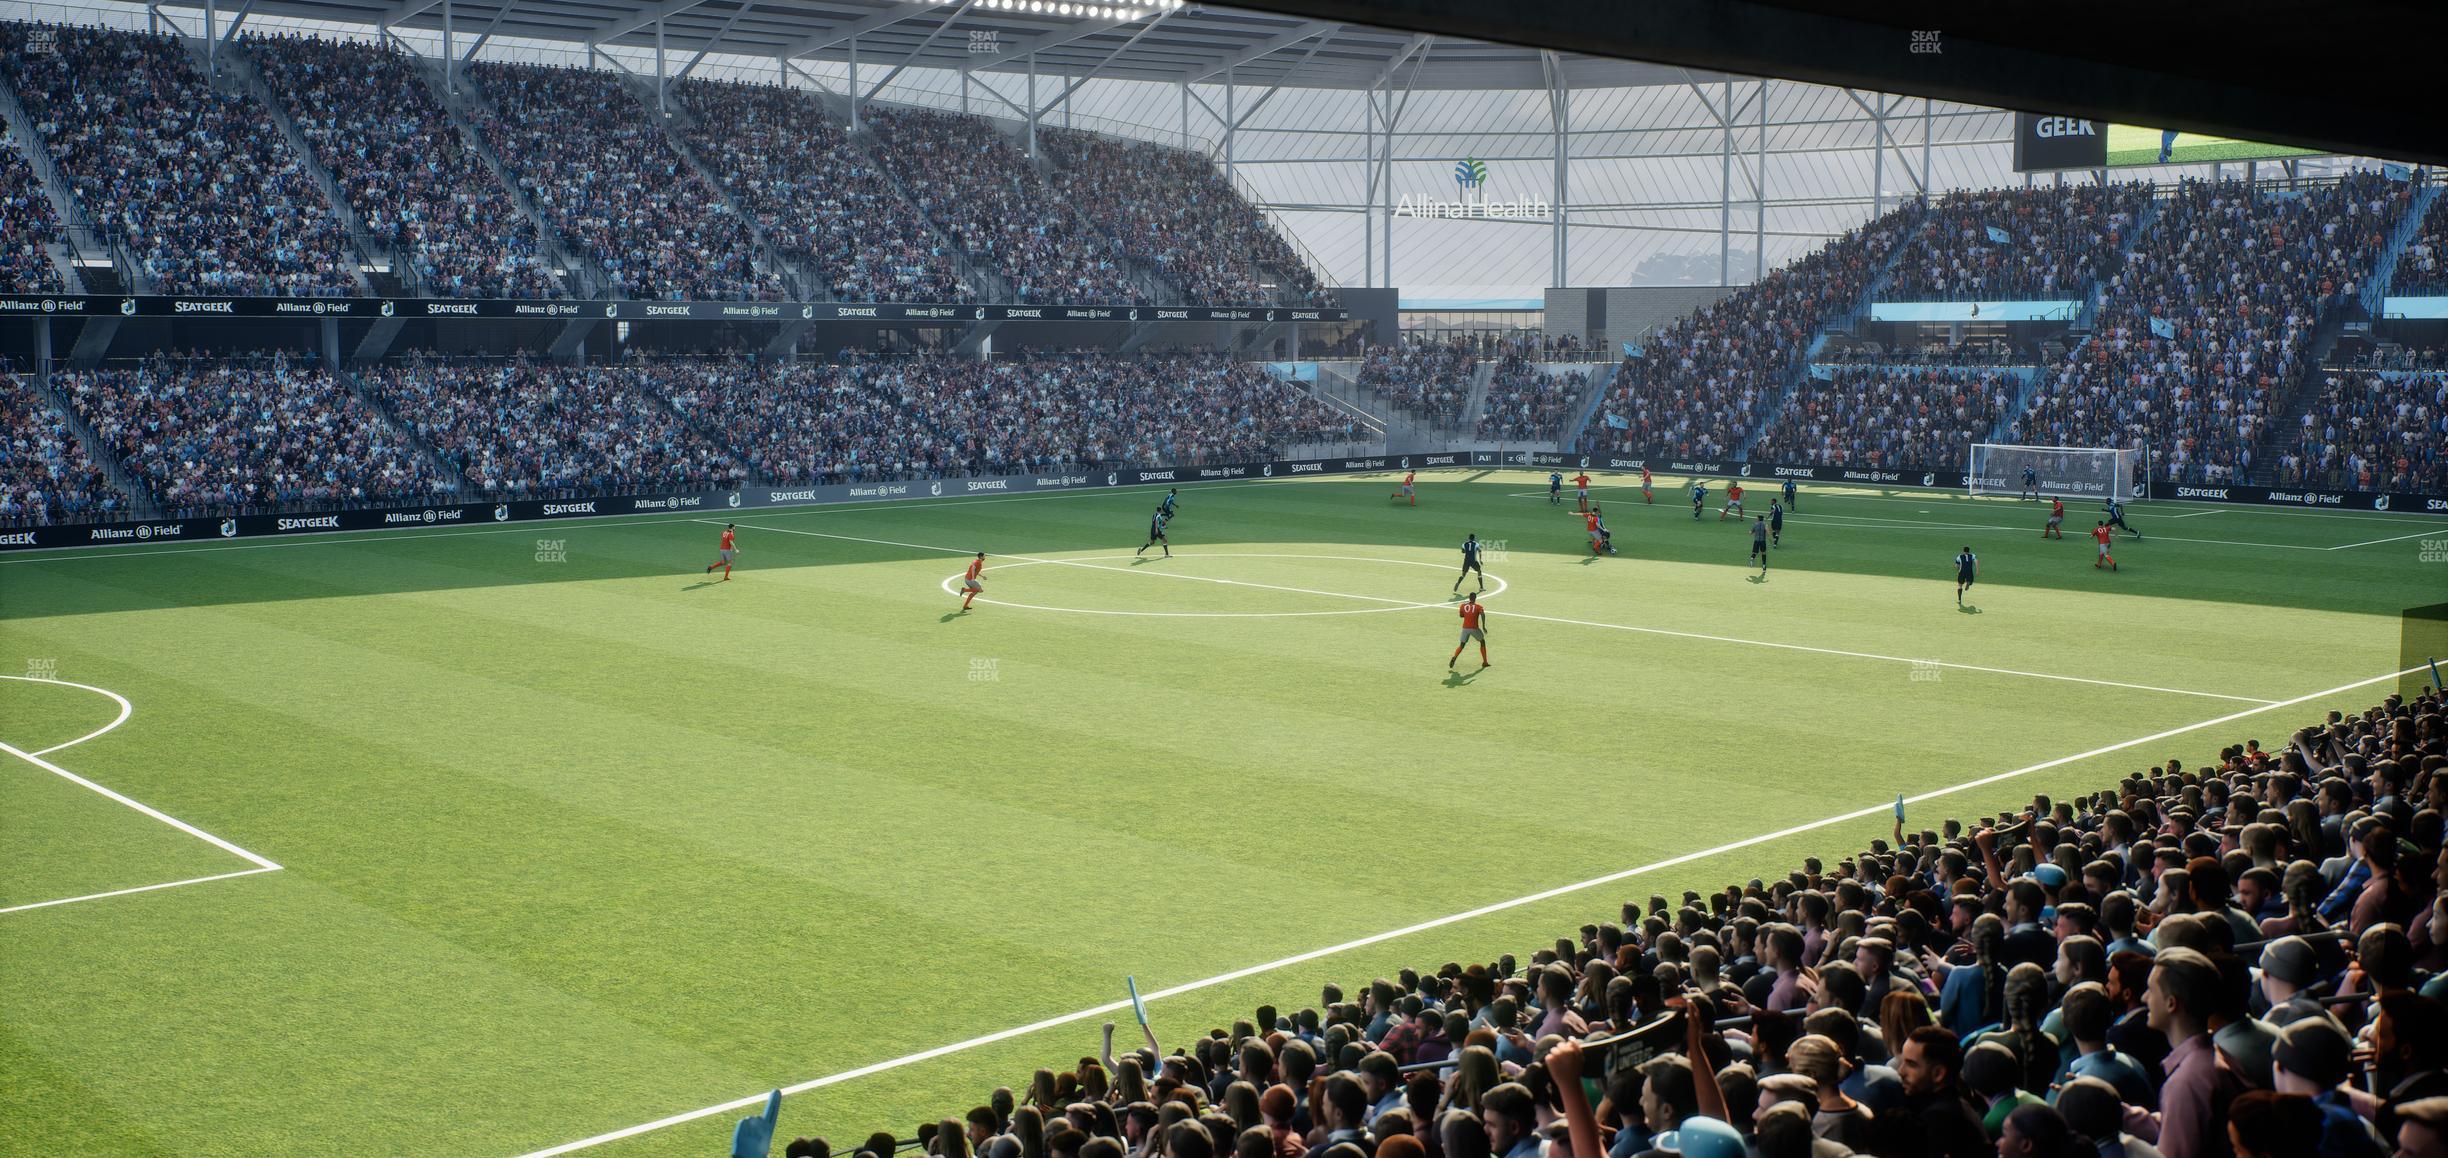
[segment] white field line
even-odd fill
[[[132,716],[132,704],[125,697],[104,688],[69,681],[0,674],[0,679],[70,687],[108,697],[118,705],[118,714],[109,724],[83,736],[30,753],[1,741],[0,752],[18,758],[235,855],[257,867],[246,870],[0,908],[2,914],[184,886],[278,870],[283,866],[126,796],[73,773],[44,758],[48,754],[90,741],[118,728]]]
[[[2274,702],[2263,698],[2192,690],[1910,657],[1905,657],[1658,628],[1554,617],[1507,611],[1511,617],[1687,639],[1795,651],[1877,661],[1927,665],[1986,673],[2263,704]],[[999,556],[1034,563],[1056,563],[1094,570],[1139,574],[1407,606],[1435,606],[1410,600],[1217,579],[1132,567],[1109,567],[1070,560],[1057,560],[1018,555]],[[962,549],[801,530],[758,523],[749,526],[777,532],[963,555],[973,554]]]
[[[2410,534],[2346,544],[2325,549],[2333,551],[2400,541],[2417,538],[2438,537],[2448,540],[2448,526],[2435,530],[2427,530]]]
[[[2393,516],[2302,510],[2246,504],[2205,504],[2189,500],[2150,500],[2143,512],[2144,517],[2174,519],[2243,512],[2301,518],[2378,522],[2399,525],[2413,525],[2429,522],[2448,530],[2448,522],[2420,514]],[[1954,492],[1931,491],[1927,497],[1811,492],[1814,503],[1874,502],[1918,504],[1924,507],[1967,502],[1985,510],[1964,513],[1989,513],[2010,507],[2020,509],[2021,500],[1998,498],[1969,499]],[[1679,506],[1688,506],[1688,486],[1656,487],[1662,497],[1673,496]],[[2177,540],[2251,546],[2289,547],[2308,550],[2332,550],[2336,548],[2260,543],[2231,543],[2221,540]],[[1638,492],[1637,484],[1592,485],[1591,492],[1609,491]],[[2204,506],[2203,510],[2163,514],[2161,508],[2173,506]],[[1544,491],[1511,492],[1507,497],[1547,497]],[[1799,507],[1789,514],[1801,515]],[[2033,505],[2045,513],[2046,506]],[[1721,489],[1712,498],[1722,498]],[[1761,488],[1773,493],[1774,487]]]
[[[620,528],[688,518],[697,513],[644,512],[584,519],[558,520],[531,520],[478,530],[454,531],[420,530],[388,534],[335,536],[313,535],[291,539],[197,547],[157,547],[115,552],[86,552],[78,547],[0,556],[0,565],[174,555],[511,534],[530,534],[547,527]],[[864,504],[813,504],[803,507],[767,507],[746,509],[743,514],[845,514],[884,510],[914,510],[976,505],[1041,501],[1136,492],[1156,484],[1137,485],[996,498],[958,499],[927,498]],[[1289,478],[1244,482],[1184,482],[1177,485],[1207,490],[1233,489],[1303,481]],[[1352,479],[1358,475],[1320,476]]]
[[[1895,805],[1884,802],[1539,892],[1143,994],[1142,1002],[1157,1001],[1586,890],[1735,851],[1888,812]],[[2218,726],[2276,709],[2296,706],[2395,679],[2419,668],[2410,668],[2267,704],[1903,798],[1907,804],[1918,803]],[[825,1087],[1130,1008],[1127,998],[779,1088],[785,1096]],[[644,1134],[703,1118],[764,1104],[770,1091],[761,1091],[736,1099],[532,1152],[521,1158],[547,1158]]]
[[[281,866],[257,867],[227,873],[154,884],[66,898],[36,902],[0,908],[0,914],[5,914],[168,889],[277,871]]]
[[[1870,515],[1830,514],[1815,510],[1808,512],[1796,510],[1788,512],[1791,520],[1825,526],[1851,526],[1914,530],[1973,530],[2035,534],[2036,527],[1969,523],[1921,519],[1892,518]],[[2263,549],[2288,549],[2304,551],[2329,551],[2341,548],[2252,541],[2243,541],[2160,535],[2159,541],[2235,546]],[[1870,496],[1818,496],[1822,501],[1832,498],[1866,498]],[[2431,532],[2418,532],[2402,538],[2416,537]],[[1533,497],[1528,491],[1511,497]],[[1604,489],[1628,489],[1592,487],[1593,491]],[[2448,534],[2448,527],[2438,533]]]

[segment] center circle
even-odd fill
[[[1113,616],[1196,618],[1278,618],[1344,616],[1451,607],[1450,601],[1408,603],[1390,602],[1385,605],[1332,611],[1241,612],[1143,611],[1080,608],[996,600],[981,593],[973,602],[1024,609],[1067,613]],[[1376,557],[1279,553],[1202,552],[1177,558],[1241,558],[1318,560],[1413,566],[1448,572],[1458,568],[1422,561]],[[997,566],[1003,572],[1025,566],[1080,564],[1143,558],[1117,555],[1066,559],[1026,559]],[[1262,583],[1205,576],[1186,576],[1171,572],[1152,572],[1156,575],[1236,587],[1267,587]],[[1483,600],[1502,594],[1509,586],[1500,576],[1488,575],[1494,586],[1480,595]],[[947,576],[940,585],[947,594],[958,596],[962,574]],[[1316,594],[1331,598],[1363,598],[1346,593],[1293,591],[1297,594]],[[1119,571],[1123,568],[1088,567],[1092,570]]]

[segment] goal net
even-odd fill
[[[2114,496],[2129,502],[2143,497],[2137,485],[2138,451],[2097,448],[2049,447],[1977,443],[1972,446],[1968,472],[1968,487],[1970,494],[2022,494],[2034,487],[2042,497],[2099,500]],[[2028,488],[2026,480],[2027,470],[2032,475]]]

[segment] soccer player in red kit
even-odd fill
[[[708,565],[705,569],[705,573],[710,573],[717,567],[722,568],[724,575],[722,581],[728,581],[735,556],[735,524],[726,524],[720,539],[717,562]]]
[[[2095,562],[2095,570],[2103,564],[2112,570],[2119,569],[2110,551],[2112,533],[2104,520],[2096,524],[2093,536],[2098,545],[2098,558]]]
[[[1389,496],[1409,499],[1410,505],[1416,506],[1416,496],[1414,488],[1415,471],[1407,471],[1399,491]]]
[[[1462,622],[1461,639],[1449,661],[1449,669],[1453,667],[1465,647],[1475,640],[1478,644],[1483,669],[1491,665],[1487,656],[1484,609],[1474,595],[1468,597],[1459,605],[1458,614]]]
[[[1641,470],[1641,487],[1645,502],[1654,506],[1654,500],[1652,492],[1652,475],[1650,470],[1644,465]]]
[[[1584,471],[1576,475],[1572,480],[1576,486],[1578,502],[1578,510],[1583,513],[1587,512],[1589,504],[1588,489],[1591,481]]]
[[[2044,536],[2062,540],[2062,524],[2064,516],[2064,507],[2061,499],[2052,499],[2052,508],[2044,528]]]
[[[1606,537],[1602,527],[1602,514],[1596,511],[1583,512],[1593,555],[1604,554]]]
[[[1721,510],[1720,522],[1729,517],[1740,517],[1743,513],[1743,499],[1744,489],[1738,482],[1730,485],[1727,494],[1727,503]]]
[[[969,610],[971,601],[982,589],[981,577],[983,566],[984,554],[981,550],[975,557],[966,570],[963,586],[963,611]]]

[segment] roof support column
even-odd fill
[[[1722,85],[1722,104],[1718,112],[1721,129],[1721,217],[1720,240],[1720,286],[1730,285],[1730,204],[1731,152],[1732,148],[1731,117],[1733,110],[1732,82],[1729,78]]]
[[[1377,199],[1377,171],[1373,160],[1376,149],[1376,134],[1378,115],[1377,95],[1373,92],[1364,92],[1366,115],[1363,161],[1364,169],[1365,201],[1363,207],[1364,241],[1363,283],[1366,288],[1375,285],[1375,247],[1377,222],[1375,214]]]
[[[1037,95],[1037,64],[1033,51],[1028,58],[1027,91],[1027,154],[1033,164],[1037,159],[1037,133],[1039,110]]]
[[[1180,121],[1180,146],[1186,150],[1190,147],[1189,112],[1189,96],[1187,80],[1179,83]]]
[[[1919,189],[1925,201],[1929,196],[1931,185],[1932,140],[1934,127],[1933,102],[1925,97],[1923,102],[1924,106],[1923,129],[1923,150],[1921,170],[1919,177]]]
[[[848,74],[847,93],[850,104],[850,129],[853,134],[859,130],[861,121],[860,108],[861,104],[858,57],[858,42],[855,36],[848,41]]]
[[[1569,193],[1570,153],[1570,90],[1559,61],[1551,57],[1552,78],[1550,92],[1554,165],[1552,209],[1554,214],[1552,231],[1551,286],[1568,286],[1570,273],[1569,240],[1566,205]]]
[[[1238,119],[1235,112],[1236,87],[1233,70],[1228,68],[1226,72],[1225,97],[1225,164],[1227,184],[1232,183],[1235,175],[1235,151]]]
[[[1766,203],[1765,196],[1768,123],[1769,78],[1763,77],[1760,81],[1759,101],[1760,107],[1758,124],[1759,134],[1756,157],[1755,206],[1755,282],[1764,278],[1764,227]]]
[[[657,109],[658,113],[668,117],[666,44],[665,33],[665,21],[659,17],[655,22],[655,82]]]
[[[1884,214],[1883,190],[1883,169],[1884,157],[1887,150],[1887,138],[1885,121],[1886,99],[1883,93],[1873,93],[1873,118],[1874,122],[1872,199],[1874,219]]]

